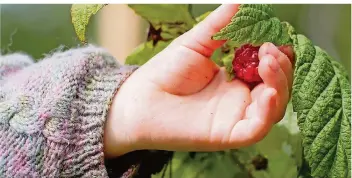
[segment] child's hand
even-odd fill
[[[173,150],[180,151],[211,151],[241,147],[253,144],[261,140],[270,130],[272,126],[283,118],[291,89],[293,71],[289,58],[272,44],[268,43],[261,46],[259,53],[259,75],[264,80],[251,91],[246,84],[238,80],[227,82],[225,72],[209,59],[214,50],[225,42],[211,40],[211,36],[229,23],[231,18],[237,11],[238,5],[223,5],[216,10],[203,21],[191,30],[178,38],[168,47],[135,72],[123,85],[115,97],[105,129],[105,151],[108,156],[120,155],[134,150],[143,149]],[[290,48],[285,48],[285,54],[293,52]]]

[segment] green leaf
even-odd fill
[[[196,18],[197,23],[198,23],[204,20],[212,11],[208,11],[204,13]]]
[[[187,29],[188,29],[192,28],[195,21],[189,11],[189,5],[187,4],[129,4],[130,9],[131,8],[138,14],[144,18],[148,21],[152,23],[152,25],[156,27],[161,24],[177,24],[181,25],[184,24]]]
[[[160,25],[154,25],[156,29],[160,28],[161,30],[161,35],[164,40],[167,40],[174,39],[181,35],[190,29],[186,27],[185,24],[162,24]]]
[[[221,50],[221,48],[219,48],[215,50],[211,57],[211,60],[217,64],[217,65],[221,67],[223,66],[223,62],[222,60],[223,54]]]
[[[313,45],[311,41],[302,35],[292,35],[296,57],[296,66],[294,74],[294,81],[292,95],[292,102],[294,111],[297,112],[298,120],[298,124],[302,135],[304,150],[304,155],[310,167],[312,177],[339,177],[341,178],[350,177],[351,173],[350,157],[351,155],[351,127],[350,123],[351,111],[351,97],[350,84],[347,76],[342,66],[331,58],[325,51],[318,47]]]
[[[234,42],[238,46],[249,43],[253,45],[260,45],[265,42],[271,42],[277,45],[291,44],[291,42],[286,23],[282,23],[274,14],[273,10],[272,5],[264,4],[243,4],[239,6],[239,10],[232,19],[230,23],[216,34],[213,37],[214,40],[230,40]]]
[[[137,47],[127,58],[125,62],[125,64],[132,65],[137,65],[141,66],[153,57],[158,53],[168,46],[171,42],[172,41],[166,41],[168,42],[163,41],[159,41],[154,47],[153,42],[154,41],[149,41],[147,42],[142,44]]]
[[[81,42],[86,43],[86,28],[88,24],[91,17],[96,14],[99,10],[105,6],[104,4],[73,4],[71,8],[71,20],[73,24],[75,31],[78,37]]]
[[[301,168],[300,166],[299,174],[298,178],[313,178],[310,174],[311,170],[310,172],[310,168],[306,160],[304,158],[303,161]]]
[[[297,113],[293,111],[292,99],[288,104],[286,108],[286,111],[284,117],[277,125],[283,128],[286,128],[288,133],[291,135],[289,136],[294,136],[294,139],[287,139],[291,144],[296,145],[298,145],[295,147],[295,151],[293,151],[294,156],[291,156],[296,159],[296,162],[298,166],[302,165],[303,163],[303,150],[301,142],[302,141],[301,136],[298,125],[297,124]]]
[[[287,106],[286,111],[284,117],[278,124],[280,126],[282,126],[288,129],[288,131],[292,134],[299,134],[299,128],[297,124],[297,113],[293,111],[292,101],[290,101]]]
[[[233,70],[232,63],[234,56],[234,54],[232,53],[230,53],[223,58],[223,62],[226,72],[227,76],[227,80],[230,81],[232,81],[235,77],[234,71]]]

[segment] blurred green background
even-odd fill
[[[2,53],[18,51],[22,51],[31,55],[35,58],[41,58],[45,54],[56,48],[69,48],[80,44],[75,34],[70,19],[70,5],[1,5],[0,22],[1,35],[0,37]],[[291,23],[300,33],[304,34],[316,44],[326,50],[332,56],[343,64],[350,76],[351,69],[351,5],[298,5],[300,4],[292,5],[287,4],[283,5],[274,5],[277,14],[281,20],[285,20]],[[192,12],[195,17],[207,11],[215,9],[218,5],[206,5],[198,4],[192,6]],[[95,36],[96,32],[95,27],[96,17],[89,26],[88,35],[92,42],[96,41]]]

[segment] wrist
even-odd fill
[[[103,142],[104,140],[104,153],[107,158],[117,157],[136,150],[135,148],[137,143],[131,128],[131,123],[129,119],[126,119],[126,105],[132,100],[127,97],[128,93],[128,88],[126,91],[126,87],[128,87],[130,79],[138,71],[136,71],[127,78],[119,88],[112,99],[109,109],[105,124]]]
[[[104,128],[104,153],[107,158],[116,157],[123,155],[129,152],[133,151],[132,140],[130,139],[131,135],[126,127],[127,127],[127,124],[124,124],[122,120],[123,120],[123,114],[117,114],[123,110],[124,109],[120,109],[120,104],[116,102],[117,100],[121,101],[121,100],[116,93],[113,99]]]
[[[107,157],[113,157],[120,156],[127,153],[138,150],[147,149],[151,148],[149,131],[152,129],[150,121],[154,112],[148,108],[152,105],[151,99],[156,89],[153,83],[149,82],[140,73],[141,69],[134,72],[123,84],[113,98],[108,117],[106,121],[104,141],[104,149]],[[140,90],[142,86],[144,90]]]
[[[129,138],[129,133],[125,131],[124,126],[120,124],[117,117],[115,117],[116,115],[111,112],[111,115],[109,112],[109,117],[107,118],[106,123],[104,129],[104,140],[103,138],[104,144],[104,153],[106,158],[111,158],[120,156],[130,152],[134,150],[132,142]]]

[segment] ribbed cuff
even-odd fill
[[[80,107],[76,112],[76,116],[81,123],[76,133],[80,135],[76,143],[74,143],[75,146],[68,150],[66,159],[64,161],[62,175],[70,177],[108,177],[107,171],[104,164],[103,140],[104,126],[112,99],[114,95],[123,83],[137,68],[137,66],[122,66],[119,68],[105,68],[101,71],[98,67],[94,69],[92,77],[88,79],[85,88],[81,88],[80,94],[73,104]]]

